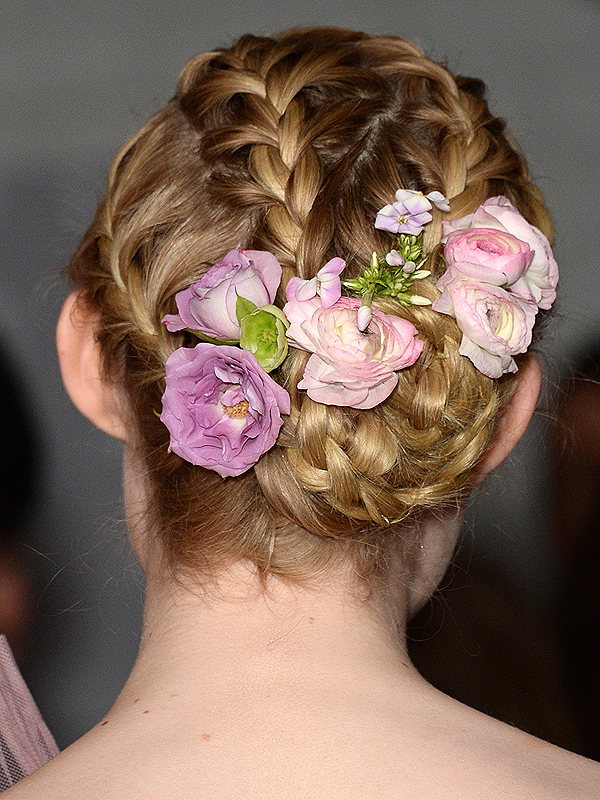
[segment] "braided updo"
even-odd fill
[[[332,256],[346,259],[345,277],[356,275],[376,252],[390,249],[390,235],[373,228],[374,217],[400,187],[427,192],[437,190],[449,197],[453,219],[472,212],[488,197],[506,195],[530,223],[551,237],[550,219],[520,152],[506,134],[503,122],[489,114],[481,81],[453,77],[447,69],[427,59],[416,46],[394,37],[374,37],[344,29],[298,29],[271,38],[243,37],[231,48],[198,55],[182,69],[176,96],[122,148],[110,173],[107,194],[70,265],[70,277],[85,301],[101,315],[99,335],[107,377],[125,388],[135,441],[149,478],[149,520],[173,566],[205,571],[230,559],[249,558],[261,571],[299,578],[315,573],[340,552],[351,556],[360,575],[371,576],[385,560],[385,547],[405,529],[399,524],[458,501],[495,432],[498,418],[514,386],[514,376],[490,380],[458,353],[461,336],[454,319],[425,307],[402,307],[393,298],[376,298],[379,308],[412,321],[426,346],[416,364],[399,372],[398,386],[385,402],[368,411],[317,404],[297,388],[309,354],[293,349],[273,377],[291,393],[291,409],[275,446],[243,477],[223,479],[168,452],[169,433],[154,413],[161,410],[166,358],[179,346],[194,343],[189,333],[169,333],[160,320],[175,309],[175,297],[234,247],[272,251],[283,266],[282,288],[293,274],[309,280]],[[436,299],[435,283],[444,269],[440,261],[441,212],[435,209],[424,242],[432,277],[419,282],[419,294]]]

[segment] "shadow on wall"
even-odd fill
[[[572,374],[564,381],[557,408],[557,424],[553,441],[554,519],[552,530],[557,548],[564,563],[564,573],[558,590],[556,613],[563,642],[567,683],[585,738],[585,755],[600,761],[600,414],[600,345],[597,341],[577,362]]]
[[[22,384],[22,378],[17,372],[4,344],[0,343],[0,591],[0,632],[6,635],[17,660],[22,662],[30,643],[33,627],[34,603],[33,580],[28,552],[23,543],[25,527],[33,512],[39,488],[39,430],[34,418],[33,409]]]

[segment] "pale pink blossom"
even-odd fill
[[[423,342],[416,338],[417,331],[409,321],[399,317],[385,314],[373,307],[368,330],[363,333],[358,329],[358,313],[362,301],[349,297],[341,297],[331,308],[324,308],[316,297],[300,302],[294,294],[283,310],[290,324],[287,334],[290,345],[312,353],[298,388],[306,390],[311,399],[324,404],[367,409],[376,406],[389,396],[398,382],[397,371],[413,364],[423,350]]]
[[[469,358],[479,371],[491,378],[498,378],[505,373],[518,371],[514,356],[526,351],[530,343],[537,310],[536,304],[501,288],[502,274],[488,268],[467,264],[452,264],[436,285],[443,292],[432,305],[433,310],[454,317],[463,335],[459,350],[461,354]],[[483,283],[478,279],[478,273],[483,269],[490,280]]]
[[[530,264],[534,256],[534,252],[529,245],[507,232],[491,228],[473,228],[462,231],[455,231],[447,236],[444,251],[444,257],[447,265],[464,262],[483,266],[501,273],[504,277],[503,284],[511,286],[521,278]]]
[[[558,280],[558,267],[553,255],[549,241],[543,233],[525,219],[505,196],[489,198],[472,214],[442,223],[444,236],[443,241],[449,240],[450,236],[457,231],[464,231],[475,228],[493,229],[506,232],[527,244],[534,254],[523,274],[513,282],[508,283],[507,287],[511,293],[535,303],[539,308],[550,309],[556,297],[556,288]]]

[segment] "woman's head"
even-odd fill
[[[122,148],[111,171],[106,196],[70,265],[69,275],[87,308],[96,314],[105,375],[124,394],[135,450],[148,478],[148,524],[159,536],[172,566],[207,571],[232,559],[249,558],[261,571],[299,578],[311,576],[341,554],[351,557],[359,574],[369,577],[384,572],[390,552],[413,546],[395,521],[410,522],[456,504],[474,478],[478,463],[493,439],[501,413],[514,389],[514,375],[491,379],[464,356],[464,337],[453,309],[401,304],[395,297],[375,297],[373,314],[391,315],[413,325],[422,344],[409,366],[397,370],[397,386],[373,408],[330,405],[311,399],[301,387],[309,354],[295,346],[270,376],[290,397],[275,444],[242,476],[225,479],[169,451],[169,432],[159,419],[168,357],[181,346],[193,347],[199,340],[186,330],[169,330],[162,319],[177,312],[175,298],[233,250],[269,252],[281,264],[283,275],[274,304],[282,309],[289,279],[311,280],[332,258],[345,260],[344,278],[357,277],[369,264],[373,253],[389,253],[394,236],[373,226],[377,211],[393,201],[398,188],[424,193],[440,192],[450,200],[450,213],[433,205],[422,243],[431,275],[418,281],[419,294],[434,302],[441,293],[436,285],[446,268],[442,258],[442,220],[471,217],[488,198],[507,197],[527,221],[551,236],[549,217],[520,152],[488,110],[480,81],[454,77],[443,67],[427,59],[417,47],[402,40],[334,29],[295,30],[272,38],[243,37],[232,47],[192,58],[181,74],[176,96]]]

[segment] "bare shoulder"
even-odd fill
[[[148,747],[147,731],[129,726],[100,737],[98,729],[7,792],[6,800],[37,800],[43,796],[59,800],[112,800],[117,798],[175,800],[224,800],[228,797],[243,797],[254,800],[268,796],[284,800],[311,800],[316,796],[333,800],[443,800],[463,798],[482,800],[599,800],[600,796],[600,765],[542,741],[473,710],[430,689],[412,704],[378,706],[376,714],[364,713],[358,703],[342,713],[336,705],[320,706],[310,714],[304,712],[300,700],[293,720],[280,717],[273,726],[269,717],[259,717],[260,724],[242,729],[239,718],[230,717],[221,728],[213,719],[210,738],[198,725],[187,725],[185,717],[178,720],[178,727],[153,727],[152,747]],[[181,770],[182,753],[188,753],[187,770]]]
[[[506,753],[497,748],[498,767],[506,769],[506,773],[514,784],[516,791],[523,787],[522,796],[531,800],[538,797],[543,800],[597,800],[600,796],[600,764],[540,740],[520,731],[511,731],[511,743]]]
[[[471,777],[473,787],[481,788],[471,796],[483,800],[497,798],[500,792],[504,800],[598,800],[600,796],[600,764],[551,744],[473,710],[448,698],[449,704],[454,705],[452,716],[453,734],[448,730],[446,757],[453,765],[453,778],[456,782],[456,793],[450,792],[447,796],[459,797],[460,780]]]

